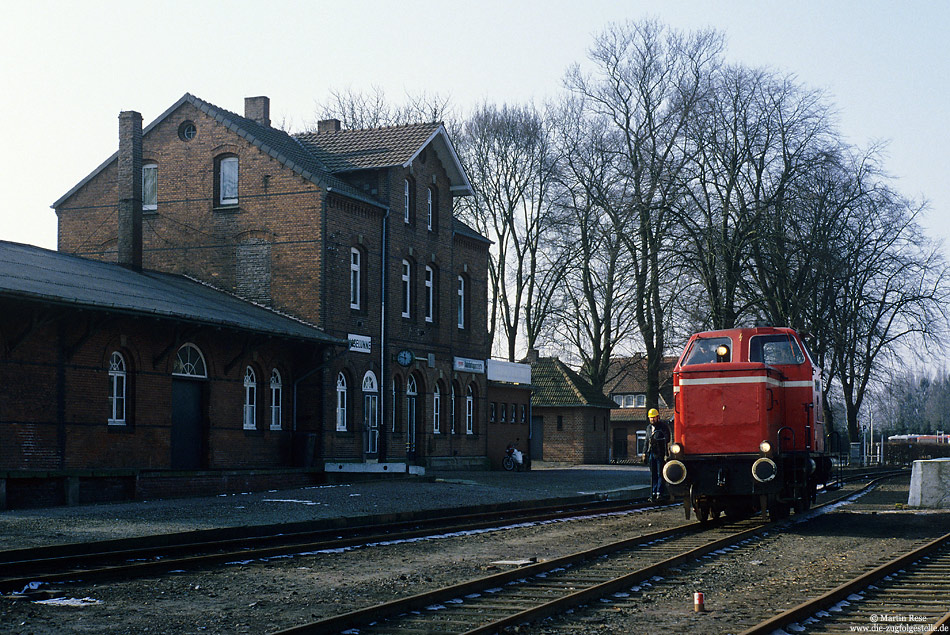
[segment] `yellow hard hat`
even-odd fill
[[[648,412],[648,418],[658,417],[659,413],[657,409],[655,408],[651,408]]]

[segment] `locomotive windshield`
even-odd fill
[[[683,365],[688,365],[714,363],[718,361],[723,362],[729,362],[731,357],[732,343],[731,338],[725,337],[715,337],[711,338],[700,338],[695,340],[688,353]],[[725,357],[720,357],[716,351],[721,345],[726,347],[727,353]]]
[[[757,362],[772,365],[796,365],[804,363],[805,357],[796,340],[788,335],[783,334],[753,336],[750,341],[749,362]]]

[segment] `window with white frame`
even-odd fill
[[[404,179],[404,223],[409,224],[411,220],[411,184],[409,179]]]
[[[425,305],[425,321],[430,323],[433,322],[434,312],[434,302],[435,298],[434,293],[434,269],[430,266],[425,266],[425,296],[426,300]]]
[[[414,375],[410,375],[407,379],[406,399],[407,409],[407,451],[411,452],[415,451],[416,433],[417,399],[418,391],[416,379]]]
[[[245,430],[252,430],[256,429],[257,384],[255,371],[251,366],[247,366],[245,371],[244,382],[244,411],[243,426]]]
[[[401,286],[402,288],[402,317],[406,318],[410,318],[411,302],[411,266],[408,260],[403,259],[402,264]]]
[[[379,425],[378,400],[378,385],[376,376],[373,371],[367,371],[364,375],[362,384],[362,388],[364,395],[364,427],[366,431],[366,450],[368,454],[378,454]]]
[[[457,411],[456,407],[457,397],[456,399],[457,391],[457,387],[453,384],[451,389],[450,400],[450,434],[456,434]]]
[[[472,386],[470,385],[467,390],[466,399],[466,434],[474,434],[474,394]]]
[[[109,392],[110,414],[108,425],[126,425],[126,389],[127,383],[126,364],[123,356],[117,351],[110,356],[109,377]]]
[[[458,300],[457,304],[458,308],[458,329],[465,329],[465,280],[462,275],[459,275],[457,280],[458,284],[458,291],[457,289]]]
[[[360,309],[361,305],[361,253],[358,248],[353,247],[350,253],[350,307],[353,309]]]
[[[441,391],[439,385],[436,384],[433,391],[433,433],[437,434],[441,433],[440,415],[441,405]]]
[[[222,206],[238,205],[239,162],[237,157],[233,156],[228,156],[220,159],[218,163],[218,204]]]
[[[280,430],[282,427],[282,379],[279,372],[276,368],[272,370],[270,381],[270,392],[271,402],[270,411],[271,415],[270,420],[270,430]]]
[[[157,209],[157,164],[150,163],[143,165],[142,190],[142,207],[143,211],[152,211]]]
[[[401,389],[400,391],[401,382],[398,377],[393,377],[392,384],[392,414],[391,429],[393,433],[398,432],[401,425]]]
[[[194,344],[186,343],[179,348],[173,367],[173,375],[200,378],[207,378],[207,373],[205,361],[201,352]]]
[[[336,390],[336,430],[342,432],[347,430],[347,382],[344,373],[340,372],[337,379]]]

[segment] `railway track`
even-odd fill
[[[711,554],[730,550],[782,526],[765,524],[756,518],[728,524],[724,521],[696,522],[613,543],[546,562],[534,564],[505,572],[278,631],[279,635],[313,633],[358,632],[362,635],[412,633],[493,633],[565,612],[575,607],[613,596],[621,597],[650,585],[671,569],[687,566]],[[850,493],[815,508],[829,506],[855,494]]]
[[[628,513],[657,506],[641,500],[597,501],[525,509],[515,508],[504,511],[493,510],[399,521],[335,524],[328,527],[313,525],[274,526],[223,530],[212,530],[98,542],[81,543],[17,550],[0,551],[0,593],[17,592],[38,582],[59,583],[80,580],[86,582],[160,575],[176,570],[193,570],[235,561],[263,559],[291,554],[358,547],[374,543],[391,542],[468,531],[488,531],[518,524],[539,523],[582,517]]]
[[[937,633],[950,631],[950,534],[946,534],[873,570],[843,584],[817,597],[744,631],[742,635],[767,635],[776,632],[818,634],[823,633],[881,632],[904,633]]]

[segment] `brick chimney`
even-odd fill
[[[327,120],[318,121],[317,133],[320,134],[331,132],[339,132],[342,128],[341,121],[338,119],[329,119]]]
[[[142,266],[142,182],[143,178],[142,139],[142,118],[139,112],[132,111],[122,111],[119,116],[118,189],[119,206],[118,215],[118,264],[140,272]]]
[[[526,356],[525,361],[529,363],[535,363],[539,361],[539,350],[534,348],[528,350]]]
[[[271,124],[269,112],[269,97],[265,96],[258,96],[256,97],[249,97],[245,98],[245,118],[256,122],[269,128]]]

